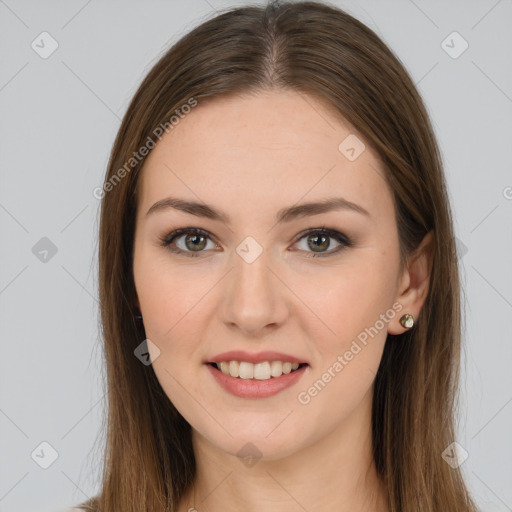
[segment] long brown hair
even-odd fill
[[[154,146],[163,126],[174,129],[173,116],[178,120],[187,111],[184,106],[224,95],[261,91],[267,89],[294,90],[320,99],[355,127],[381,158],[394,199],[402,265],[429,230],[434,234],[434,250],[428,295],[414,329],[399,335],[388,335],[374,387],[372,422],[374,459],[378,473],[388,489],[390,512],[456,512],[477,510],[466,488],[459,468],[452,468],[442,459],[442,452],[455,440],[454,423],[459,376],[461,315],[459,275],[451,212],[440,155],[427,111],[411,79],[399,60],[375,33],[358,20],[338,8],[323,2],[272,2],[263,7],[247,6],[223,11],[186,34],[161,57],[141,83],[126,112],[112,150],[103,188],[99,236],[99,288],[108,395],[105,449],[101,491],[81,508],[101,512],[173,511],[194,480],[196,467],[191,440],[191,427],[178,412],[160,386],[151,365],[142,365],[133,352],[145,337],[143,326],[134,319],[136,299],[132,265],[138,178],[145,158],[140,148]]]

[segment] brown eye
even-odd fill
[[[322,228],[308,231],[301,236],[298,241],[305,239],[307,240],[306,249],[299,249],[307,253],[305,257],[327,257],[337,253],[344,249],[346,247],[352,247],[352,241],[345,235],[335,230]],[[338,245],[332,250],[326,251],[333,245],[330,239],[334,239]]]
[[[210,238],[209,234],[205,231],[195,228],[187,228],[185,229],[179,229],[172,232],[160,239],[161,245],[168,248],[172,252],[192,257],[198,257],[204,251],[209,240],[215,249],[217,246]]]
[[[314,251],[317,249],[323,250],[324,249],[328,249],[330,245],[329,237],[325,235],[321,234],[320,235],[314,234],[316,235],[309,235],[307,238],[308,242],[308,246]]]
[[[210,241],[212,245],[210,249],[218,248],[218,246],[211,238],[210,233],[198,228],[183,228],[172,232],[160,239],[161,245],[169,249],[171,252],[189,257],[198,257],[203,253],[207,252],[207,245]],[[302,233],[295,244],[304,239],[308,240],[305,248],[299,248],[300,251],[306,253],[306,257],[327,257],[335,254],[348,247],[352,247],[353,243],[346,235],[335,230],[324,228],[317,228]],[[332,250],[328,250],[334,244],[330,241],[334,239],[338,245]]]
[[[185,235],[184,242],[185,240],[185,246],[192,251],[200,251],[205,248],[206,244],[206,237],[196,234]]]

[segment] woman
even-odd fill
[[[154,65],[131,101],[113,148],[104,185],[98,193],[102,198],[99,257],[101,314],[104,335],[109,404],[104,474],[100,494],[80,507],[96,511],[167,511],[296,510],[461,512],[477,510],[463,482],[454,443],[454,405],[459,373],[460,327],[459,280],[451,215],[439,151],[424,104],[402,64],[371,30],[340,9],[314,2],[272,3],[265,7],[240,7],[221,13],[184,36]]]

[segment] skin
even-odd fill
[[[391,192],[384,181],[381,162],[369,146],[352,162],[337,147],[350,133],[365,141],[347,122],[312,97],[289,91],[270,91],[251,95],[233,96],[198,105],[160,140],[144,164],[137,212],[133,270],[139,306],[147,335],[161,353],[152,352],[154,370],[165,393],[191,426],[198,472],[194,488],[181,502],[178,511],[262,511],[386,511],[384,485],[377,477],[371,453],[371,412],[373,385],[388,333],[404,333],[398,318],[405,312],[417,317],[427,296],[432,236],[428,234],[401,274],[399,270],[398,236]],[[239,399],[220,388],[203,361],[232,348],[253,352],[275,350],[291,354],[310,364],[305,373],[295,385],[269,398]],[[298,401],[298,393],[309,389],[365,329],[370,327],[397,303],[402,307],[363,347],[306,405]],[[339,195],[367,209],[369,218],[351,210],[336,210],[275,225],[275,214],[280,208]],[[174,254],[158,240],[177,228],[201,228],[212,235],[197,258]],[[145,215],[153,203],[170,196],[211,204],[231,217],[230,224],[170,209]],[[353,240],[353,246],[334,252],[340,243],[329,237],[331,246],[316,249],[331,256],[307,258],[316,251],[308,245],[308,234],[295,238],[300,232],[324,226],[343,233]],[[236,247],[250,235],[264,250],[251,264],[238,255]],[[249,441],[262,454],[253,466],[244,465],[236,454]],[[194,245],[183,236],[173,244],[192,254]]]

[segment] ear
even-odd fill
[[[418,247],[410,256],[405,269],[399,281],[398,292],[394,302],[399,302],[402,306],[401,310],[389,324],[388,333],[396,335],[401,334],[407,330],[400,322],[401,315],[410,314],[417,319],[427,296],[428,292],[433,259],[433,244],[434,246],[433,230],[427,233]]]

